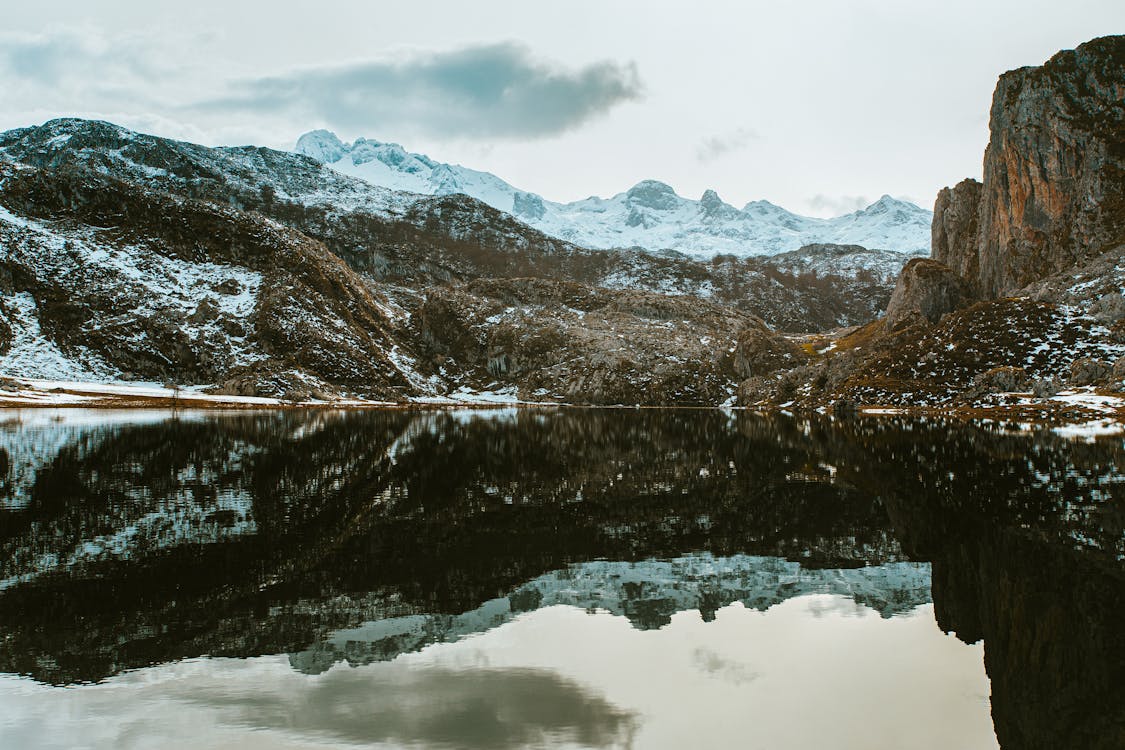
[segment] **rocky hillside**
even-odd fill
[[[0,376],[58,380],[167,382],[211,387],[225,393],[296,398],[354,395],[392,401],[447,397],[464,399],[486,390],[513,398],[590,403],[725,403],[753,367],[740,341],[787,351],[791,346],[769,329],[807,331],[865,322],[875,316],[891,294],[883,256],[857,247],[816,246],[790,255],[785,266],[726,256],[702,263],[676,253],[591,250],[553,239],[466,195],[422,196],[391,191],[334,172],[308,157],[254,148],[214,149],[142,135],[99,121],[61,120],[0,136]],[[848,271],[849,257],[876,258],[869,268]]]
[[[918,406],[1041,404],[1066,387],[1125,390],[1125,109],[1125,37],[1105,37],[1057,54],[1042,66],[1005,73],[997,85],[991,112],[991,140],[985,155],[983,183],[970,179],[938,193],[932,229],[933,259],[916,259],[904,267],[883,319],[845,336],[817,341],[819,354],[804,366],[743,383],[743,400],[792,400],[810,405],[831,403]]]
[[[429,195],[467,194],[546,233],[586,247],[606,249],[636,246],[650,250],[672,250],[705,259],[721,253],[747,257],[789,252],[811,244],[856,244],[871,248],[884,248],[909,257],[929,252],[930,212],[915,205],[886,195],[862,210],[830,219],[800,216],[765,200],[752,201],[740,209],[723,201],[714,190],[706,190],[698,200],[683,198],[669,184],[647,179],[609,198],[593,197],[568,203],[553,202],[515,187],[491,173],[438,162],[422,154],[409,153],[398,144],[361,138],[348,145],[331,132],[320,130],[304,134],[298,141],[295,149],[344,174],[352,175],[377,185]]]
[[[692,298],[527,279],[436,285],[415,290],[394,289],[411,307],[394,302],[378,284],[345,264],[321,243],[256,214],[153,191],[82,169],[36,169],[7,163],[2,168],[0,231],[4,249],[3,370],[9,376],[215,384],[232,393],[302,397],[347,393],[394,401],[488,388],[596,403],[715,403],[730,399],[737,376],[738,340],[746,329],[774,337],[754,316]]]
[[[260,393],[282,393],[293,388],[339,390],[392,399],[410,393],[408,379],[389,357],[394,345],[389,301],[314,240],[254,214],[152,191],[86,170],[43,170],[0,162],[0,229],[3,336],[0,340],[4,375],[77,379],[171,381],[182,384],[207,383]]]

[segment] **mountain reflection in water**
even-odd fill
[[[1120,442],[1072,443],[1048,434],[1006,434],[994,427],[887,419],[838,422],[691,410],[531,410],[494,412],[203,413],[11,412],[0,418],[0,671],[37,681],[6,679],[0,733],[18,739],[56,686],[103,681],[126,685],[138,674],[162,686],[160,675],[188,669],[194,681],[174,681],[177,699],[220,706],[227,720],[255,727],[285,726],[315,737],[333,715],[333,741],[514,748],[536,743],[611,746],[636,741],[651,718],[592,691],[546,656],[550,639],[520,664],[499,665],[505,651],[485,651],[487,665],[425,661],[538,627],[549,630],[568,610],[582,613],[567,628],[590,636],[566,647],[583,653],[620,637],[597,622],[626,622],[630,632],[681,638],[682,654],[696,672],[725,675],[744,690],[799,667],[729,666],[707,639],[726,620],[749,630],[790,614],[849,609],[912,623],[927,615],[929,633],[952,632],[968,644],[983,640],[995,733],[1002,747],[1125,747],[1125,571],[1125,455]],[[276,683],[283,659],[291,692],[228,694],[207,670],[244,669],[217,657],[262,657]],[[816,636],[848,650],[849,618]],[[100,700],[97,685],[56,700]],[[899,632],[876,616],[862,632]],[[324,705],[340,709],[317,714],[312,689]],[[702,630],[680,623],[692,612]],[[902,745],[866,739],[865,747]]]

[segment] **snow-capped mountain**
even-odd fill
[[[886,195],[865,209],[831,219],[800,216],[764,200],[754,201],[739,209],[722,201],[713,189],[706,191],[698,201],[679,196],[670,185],[648,179],[610,198],[592,197],[569,203],[556,203],[516,188],[494,174],[438,162],[424,155],[409,153],[400,145],[361,138],[348,145],[328,130],[316,130],[299,137],[295,150],[337,170],[387,188],[431,195],[464,193],[512,215],[545,233],[590,248],[642,247],[651,250],[674,250],[697,257],[710,257],[723,252],[740,256],[770,255],[796,250],[805,245],[823,243],[859,245],[917,255],[929,255],[932,212]]]

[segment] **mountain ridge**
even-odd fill
[[[400,144],[361,138],[346,144],[329,130],[313,130],[299,137],[294,150],[340,172],[383,187],[426,195],[467,194],[513,216],[548,235],[596,249],[639,247],[652,251],[675,250],[692,257],[708,258],[721,253],[745,257],[790,252],[811,244],[847,244],[896,251],[909,255],[929,254],[932,212],[886,194],[864,209],[829,219],[798,215],[766,200],[750,201],[740,209],[723,201],[715,190],[707,189],[698,200],[682,197],[669,184],[650,178],[608,198],[594,196],[566,203],[547,200],[540,195],[517,188],[496,175],[463,166],[438,162],[423,154],[407,152]]]

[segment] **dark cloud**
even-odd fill
[[[758,134],[753,130],[745,128],[740,128],[729,133],[707,137],[699,143],[696,154],[697,160],[703,163],[709,162],[731,153],[745,148],[750,142],[759,138]]]
[[[538,669],[483,669],[459,670],[386,664],[376,668],[337,670],[303,684],[303,690],[232,694],[227,691],[191,690],[188,701],[218,708],[225,720],[246,726],[328,738],[363,745],[378,743],[502,750],[570,742],[587,747],[630,746],[638,719],[575,682],[550,671]]]
[[[447,51],[418,54],[396,61],[370,61],[343,66],[299,69],[280,75],[239,82],[231,86],[227,95],[203,104],[219,110],[294,115],[339,129],[360,132],[412,132],[441,137],[529,139],[553,135],[576,127],[626,101],[640,98],[643,89],[635,66],[604,60],[576,70],[563,70],[536,59],[526,47],[512,42]]]

